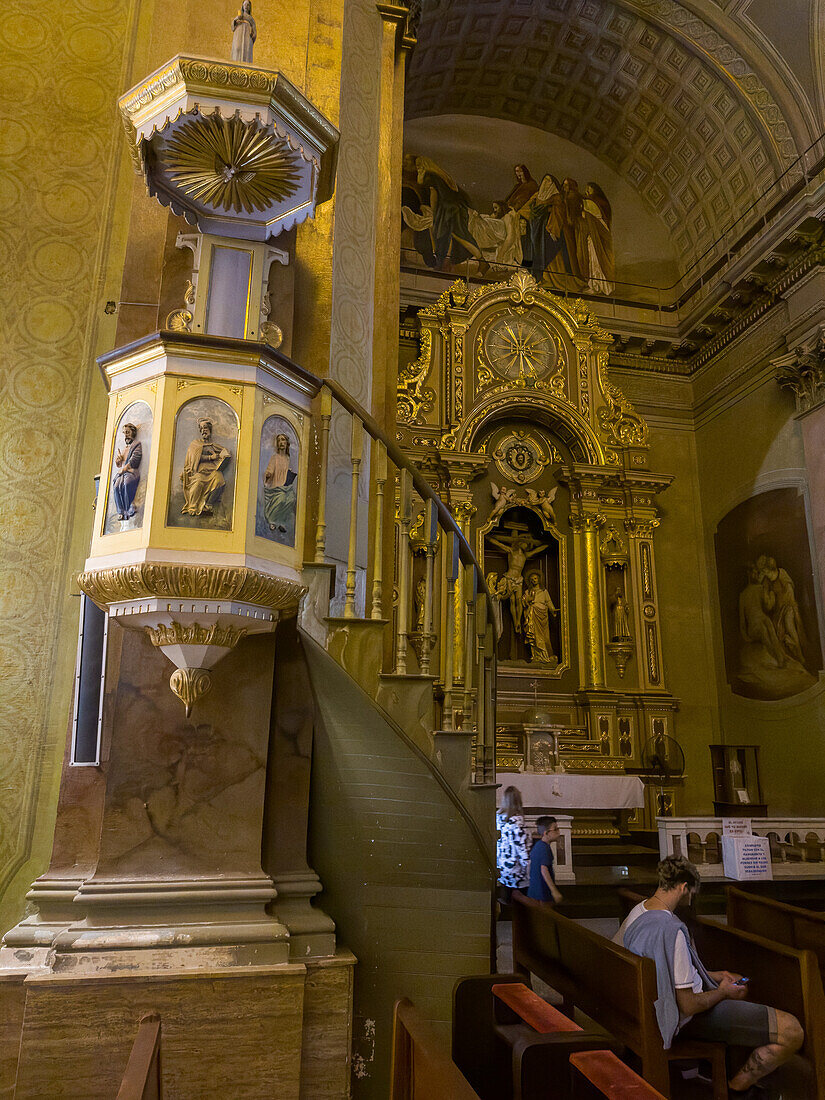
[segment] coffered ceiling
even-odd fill
[[[684,271],[791,165],[813,137],[811,120],[776,72],[759,68],[738,43],[722,36],[711,21],[713,11],[722,20],[729,18],[715,4],[691,4],[708,10],[702,15],[670,0],[426,0],[407,80],[407,118],[452,114],[478,114],[525,123],[579,144],[628,181],[667,226]]]

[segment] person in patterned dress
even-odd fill
[[[498,832],[497,853],[498,883],[505,900],[509,901],[511,890],[524,888],[529,882],[529,863],[528,836],[524,826],[523,806],[520,792],[517,788],[510,786],[505,789],[496,818]]]

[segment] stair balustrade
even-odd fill
[[[314,516],[309,517],[308,544],[314,545],[314,561],[305,564],[305,575],[311,579],[313,568],[320,573],[319,586],[328,585],[333,564],[345,577],[343,614],[337,623],[359,622],[384,624],[392,639],[385,644],[383,674],[410,679],[429,678],[432,682],[433,730],[473,735],[472,782],[477,785],[495,783],[495,630],[491,599],[478,561],[455,519],[429,483],[368,413],[335,381],[317,379],[316,407],[318,496]],[[330,562],[327,547],[330,518],[330,427],[341,412],[349,417],[349,451],[333,460],[349,469],[348,531],[337,533],[336,544],[347,546],[346,561]],[[370,526],[365,561],[359,561],[359,546],[365,543],[359,525],[365,489]],[[363,573],[367,586],[359,599],[358,573]]]

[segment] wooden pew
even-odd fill
[[[432,1027],[407,998],[402,998],[394,1005],[390,1100],[435,1100],[443,1097],[452,1100],[478,1100],[478,1095],[451,1059],[445,1045]]]
[[[571,1052],[604,1049],[613,1045],[611,1038],[600,1031],[585,1031],[525,987],[522,975],[493,974],[459,979],[454,988],[452,1058],[482,1100],[523,1100],[540,1097],[544,1100],[570,1100],[568,1061]],[[534,1016],[527,1023],[500,993],[508,989],[523,990],[514,1004],[527,995],[533,1007]],[[553,1083],[553,1091],[548,1093],[548,1081]]]
[[[676,1041],[669,1051],[664,1050],[654,1008],[658,995],[654,961],[634,954],[559,914],[556,910],[533,901],[514,890],[513,895],[513,955],[515,968],[522,973],[534,973],[562,995],[566,1008],[578,1007],[641,1058],[643,1078],[666,1097],[670,1096],[669,1061],[680,1059],[701,1059],[710,1061],[714,1084],[714,1100],[726,1100],[727,1090],[724,1044]]]
[[[810,950],[816,956],[821,972],[825,977],[825,913],[812,911],[775,900],[755,895],[734,887],[727,887],[727,919],[729,926],[775,941],[800,950]]]
[[[816,957],[811,950],[799,950],[776,941],[722,924],[708,917],[690,917],[689,926],[699,954],[706,967],[711,970],[725,969],[744,974],[750,978],[748,987],[750,1000],[792,1013],[801,1023],[805,1032],[805,1042],[801,1052],[813,1069],[816,1086],[815,1097],[825,1097],[825,996],[822,978]],[[620,892],[626,911],[645,898],[623,888]]]
[[[569,1055],[569,1062],[583,1078],[595,1086],[602,1095],[612,1100],[664,1100],[662,1094],[642,1079],[608,1049],[578,1050]],[[492,986],[493,995],[506,1005],[538,1034],[543,1036],[560,1034],[583,1033],[583,1029],[571,1019],[546,1002],[524,984],[507,983]],[[547,1088],[548,1074],[541,1074],[526,1089],[523,1084],[514,1089],[514,1100],[548,1100]],[[513,1085],[520,1084],[517,1077]]]

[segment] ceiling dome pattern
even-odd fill
[[[791,131],[774,99],[738,52],[700,18],[670,0],[629,0],[622,4],[596,0],[431,0],[425,5],[407,83],[406,114],[408,118],[448,114],[482,114],[531,125],[580,145],[625,178],[667,225],[683,269],[702,254],[741,213],[788,167],[798,153]]]

